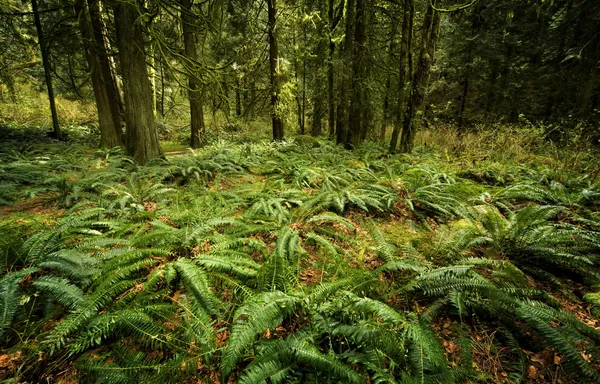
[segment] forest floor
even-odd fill
[[[510,382],[555,383],[598,382],[600,333],[597,262],[600,251],[600,185],[597,159],[592,150],[552,145],[518,127],[493,133],[476,132],[458,137],[447,128],[421,133],[413,155],[391,155],[380,145],[369,142],[351,153],[324,139],[300,138],[275,144],[239,133],[192,152],[174,141],[167,145],[167,160],[156,160],[145,166],[135,165],[118,150],[94,150],[90,137],[71,132],[69,142],[56,142],[30,129],[3,129],[0,145],[0,315],[0,382],[219,382],[228,376],[230,382],[367,382]]]

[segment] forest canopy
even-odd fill
[[[0,383],[543,383],[600,383],[600,10],[598,0],[0,0]]]

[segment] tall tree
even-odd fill
[[[362,110],[361,106],[364,101],[361,96],[363,96],[363,81],[365,42],[366,37],[367,11],[367,0],[357,0],[356,10],[355,35],[353,47],[352,61],[351,97],[349,117],[349,124],[345,142],[345,146],[349,148],[354,148],[358,145],[361,134],[362,127],[366,128],[361,115]]]
[[[52,83],[51,70],[49,58],[48,47],[44,34],[40,17],[40,13],[38,7],[37,0],[32,0],[32,9],[34,17],[42,59],[47,90],[50,105],[53,127],[53,137],[60,139],[61,137],[61,131],[55,102],[54,91]]]
[[[270,79],[270,91],[271,95],[270,100],[270,104],[272,124],[273,138],[275,140],[283,140],[284,136],[284,130],[282,118],[279,116],[278,109],[280,90],[280,85],[278,69],[279,60],[278,51],[277,33],[276,29],[277,9],[276,0],[267,0],[268,22],[269,57]]]
[[[403,18],[401,35],[399,67],[398,86],[398,90],[394,126],[390,143],[389,151],[393,153],[396,151],[399,136],[402,130],[403,114],[403,110],[406,98],[407,88],[412,77],[412,44],[414,17],[415,10],[413,0],[404,0],[403,7]]]
[[[190,109],[191,123],[191,133],[190,144],[191,148],[197,148],[202,147],[205,143],[205,127],[200,78],[199,80],[196,69],[198,59],[196,45],[196,37],[194,31],[194,24],[195,18],[192,11],[193,0],[180,0],[181,9],[181,19],[184,43],[184,53],[188,66],[188,94]],[[239,100],[237,100],[236,109],[239,104]]]
[[[439,33],[440,17],[440,13],[435,10],[436,0],[428,0],[428,2],[423,24],[420,50],[418,62],[418,66],[412,80],[411,91],[404,115],[403,127],[400,145],[400,151],[404,153],[410,153],[414,146],[416,131],[425,111],[425,101],[431,68],[434,56],[435,48],[435,43]]]
[[[92,86],[94,93],[98,116],[101,139],[100,146],[103,148],[110,148],[123,145],[122,139],[121,118],[116,98],[114,92],[113,81],[110,74],[110,71],[106,71],[108,62],[104,71],[103,71],[101,62],[106,60],[106,51],[104,47],[104,41],[96,38],[92,24],[89,5],[87,0],[77,0],[75,4],[75,8],[78,15],[79,23],[82,35],[85,53],[91,75]]]
[[[162,155],[157,133],[152,101],[152,90],[147,67],[144,43],[145,43],[143,25],[138,18],[143,5],[141,0],[134,2],[124,2],[118,1],[114,3],[114,14],[118,45],[119,55],[125,102],[126,140],[127,152],[140,164],[144,164],[151,159]]]
[[[338,104],[336,120],[336,140],[337,144],[345,144],[347,140],[348,122],[348,106],[349,102],[348,93],[348,86],[347,82],[350,80],[345,69],[340,75],[340,99]],[[345,33],[342,52],[340,53],[342,65],[345,68],[352,68],[352,63],[353,44],[354,38],[353,34],[355,18],[355,5],[357,0],[346,0],[346,16]]]
[[[327,14],[329,31],[328,32],[329,47],[327,63],[327,84],[328,106],[328,123],[329,137],[332,138],[335,133],[335,100],[334,77],[334,63],[335,43],[333,37],[336,26],[336,22],[334,18],[334,0],[327,0]]]

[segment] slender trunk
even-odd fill
[[[164,118],[165,114],[165,76],[164,65],[161,59],[159,66],[160,66],[160,71],[161,89],[160,96],[159,111],[162,118]]]
[[[138,0],[137,4],[122,2],[117,2],[114,7],[115,23],[119,47],[120,66],[122,74],[125,103],[126,139],[127,152],[139,163],[144,164],[151,159],[163,155],[159,144],[152,104],[152,91],[149,79],[144,49],[144,37],[141,23],[137,22],[138,11],[137,6],[141,6]]]
[[[298,64],[298,59],[295,57],[293,62],[294,66],[294,76],[296,88],[295,97],[296,106],[297,114],[297,122],[300,134],[303,135],[305,134],[305,127],[303,123],[303,115],[301,93],[300,88],[300,84]],[[295,36],[293,38],[293,45],[296,46],[297,42]]]
[[[459,133],[461,132],[464,125],[464,112],[466,107],[466,103],[468,94],[469,86],[469,74],[468,72],[463,82],[463,89],[461,99],[461,103],[458,115],[458,123]]]
[[[236,117],[238,117],[238,118],[242,115],[241,98],[241,84],[239,76],[236,73],[236,85],[235,83],[236,88],[235,93],[236,91]]]
[[[303,57],[302,81],[302,100],[301,107],[302,125],[303,129],[305,128],[306,118],[306,59],[307,58]],[[305,45],[306,43],[306,32],[304,37]]]
[[[391,83],[391,76],[392,75],[388,74],[386,82],[385,90],[385,94],[383,106],[383,115],[382,122],[380,130],[379,140],[384,142],[387,131],[387,125],[389,118],[389,103]]]
[[[389,151],[393,153],[396,151],[399,136],[402,130],[403,116],[403,111],[407,93],[407,89],[412,76],[412,41],[414,17],[414,5],[413,0],[404,0],[402,31],[400,50],[398,89],[394,120],[394,126],[390,143]]]
[[[196,77],[197,59],[196,39],[193,28],[193,24],[196,18],[191,14],[192,0],[180,0],[180,4],[182,8],[181,15],[184,44],[184,54],[189,64],[189,69],[191,72],[188,76],[188,95],[190,108],[191,128],[190,144],[191,148],[199,148],[205,145],[205,128],[200,80]]]
[[[388,72],[386,81],[385,92],[383,107],[383,113],[382,124],[380,129],[379,140],[383,142],[385,138],[387,131],[387,127],[389,120],[389,103],[391,88],[391,82],[392,74]],[[391,64],[393,60],[395,52],[397,49],[397,44],[395,43],[397,31],[397,23],[395,18],[393,18],[392,21],[390,41],[388,45],[388,55],[390,63]]]
[[[352,61],[353,41],[354,39],[353,34],[355,17],[354,19],[356,0],[347,0],[346,9],[346,16],[345,35],[342,52],[340,54],[344,69],[341,74],[340,79],[340,98],[337,110],[336,131],[336,140],[337,144],[345,144],[347,140],[348,106],[348,87],[347,83],[349,80],[346,68],[352,67],[351,59]]]
[[[155,116],[157,115],[157,94],[156,81],[155,58],[155,52],[154,43],[148,44],[148,50],[149,64],[148,68],[149,72],[152,91],[152,109]]]
[[[334,0],[328,0],[328,17],[329,33],[328,37],[329,43],[329,53],[327,61],[328,81],[328,121],[329,137],[333,138],[335,131],[335,115],[334,84],[334,65],[333,61],[335,49],[335,44],[333,40],[334,27]]]
[[[276,35],[276,23],[277,11],[276,0],[267,0],[268,10],[268,29],[270,74],[271,96],[271,101],[270,106],[271,110],[273,137],[274,140],[283,140],[284,134],[283,122],[278,113],[277,108],[279,101],[280,86],[279,82],[278,65],[278,47]]]
[[[362,49],[360,64],[359,86],[362,94],[361,99],[359,104],[360,114],[359,134],[360,142],[364,142],[367,138],[368,133],[371,132],[372,126],[372,117],[373,117],[371,100],[372,94],[371,89],[368,85],[371,81],[372,66],[367,61],[367,53],[369,50],[368,35],[368,29],[374,16],[374,7],[369,5],[369,0],[365,0],[365,7],[363,15],[364,30],[360,49]]]
[[[356,148],[361,137],[361,105],[364,100],[361,100],[363,95],[363,67],[366,32],[366,0],[357,0],[354,44],[352,58],[352,71],[351,98],[349,118],[349,128],[347,134],[345,145],[348,148]]]
[[[105,81],[101,67],[101,56],[103,53],[102,47],[98,47],[97,41],[94,34],[87,0],[76,0],[75,7],[79,21],[85,53],[91,75],[92,86],[94,93],[97,110],[101,137],[100,148],[110,148],[123,145],[122,139],[121,120],[117,106],[109,97],[108,87],[112,86],[111,78]]]
[[[52,118],[53,128],[53,136],[59,140],[61,137],[61,131],[56,108],[51,76],[51,70],[48,53],[48,48],[43,32],[38,7],[37,0],[32,0],[32,9],[34,16],[39,45],[41,52],[44,71]]]
[[[425,98],[429,81],[430,69],[434,58],[435,46],[439,31],[440,15],[434,8],[436,0],[429,0],[422,30],[423,32],[421,43],[418,66],[417,70],[413,77],[411,92],[406,109],[403,123],[403,127],[400,146],[403,153],[410,153],[414,147],[417,125],[422,119],[425,112]]]

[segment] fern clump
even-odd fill
[[[216,141],[203,149],[138,166],[118,149],[95,151],[44,142],[0,147],[0,204],[8,205],[0,211],[0,348],[20,353],[20,368],[12,373],[14,380],[33,382],[54,378],[67,367],[80,382],[186,382],[200,378],[245,383],[430,383],[489,382],[498,376],[515,383],[528,377],[532,354],[555,355],[551,369],[566,379],[597,383],[600,335],[591,325],[596,321],[600,219],[597,203],[597,181],[578,172],[559,172],[547,166],[518,165],[513,161],[456,159],[429,146],[417,148],[412,155],[390,155],[378,144],[365,144],[351,152],[327,140],[300,146],[296,140],[264,143],[232,137],[231,141]],[[484,355],[494,359],[498,372],[489,372]],[[486,347],[481,338],[485,334],[495,336]],[[592,306],[588,315],[579,296]]]

